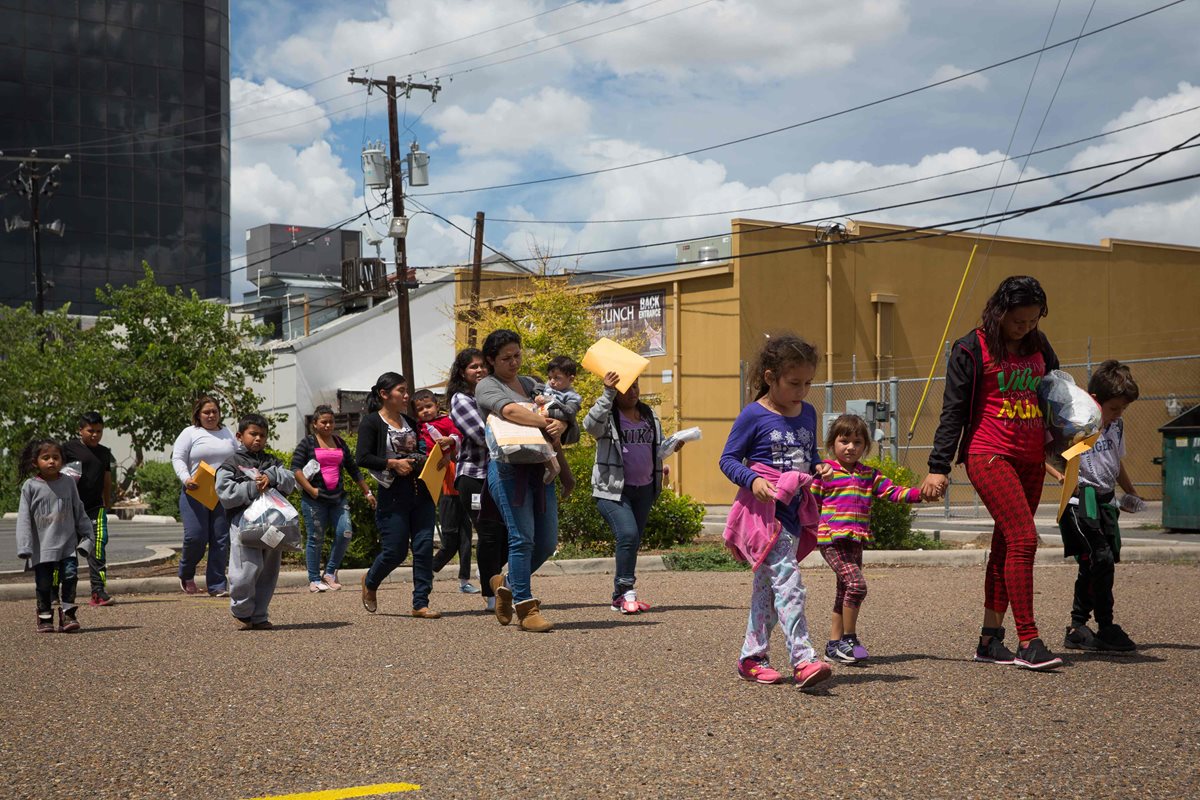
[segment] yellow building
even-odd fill
[[[1048,294],[1050,314],[1041,324],[1064,365],[1085,386],[1088,366],[1109,358],[1130,361],[1143,398],[1127,412],[1128,467],[1147,498],[1158,498],[1159,468],[1150,461],[1162,449],[1157,427],[1170,418],[1171,401],[1186,407],[1200,402],[1200,248],[1117,240],[1088,245],[956,233],[916,239],[897,226],[850,221],[845,242],[821,244],[815,227],[733,219],[729,259],[645,276],[586,283],[587,289],[622,303],[644,297],[662,299],[662,339],[641,381],[642,393],[659,395],[661,417],[670,428],[700,426],[704,438],[673,458],[673,484],[705,503],[728,503],[734,491],[716,465],[731,423],[750,396],[750,367],[767,332],[789,329],[817,344],[825,357],[816,381],[834,383],[830,390],[816,384],[808,399],[821,411],[841,412],[849,399],[894,400],[896,416],[880,430],[898,439],[900,460],[921,476],[941,405],[941,381],[935,381],[920,412],[911,441],[906,436],[932,363],[942,377],[943,332],[973,246],[978,249],[947,339],[953,341],[976,324],[987,297],[1005,276],[1024,273],[1038,277]],[[483,304],[507,302],[520,292],[520,280],[483,282]],[[955,468],[954,503],[974,500],[961,468]],[[469,282],[459,282],[459,310],[468,305]]]

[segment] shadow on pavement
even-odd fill
[[[600,630],[632,626],[644,626],[657,625],[658,621],[643,619],[636,620],[624,619],[614,619],[610,620],[601,620],[555,623],[555,630]]]
[[[1091,661],[1099,661],[1113,663],[1141,664],[1146,663],[1159,663],[1167,660],[1161,657],[1136,653],[1072,651],[1068,657],[1074,662]]]
[[[329,621],[325,622],[314,622],[283,624],[275,624],[272,630],[322,630],[335,629],[348,626],[353,624],[347,621]]]
[[[728,610],[737,610],[741,607],[720,605],[695,604],[677,605],[651,605],[649,613],[668,611],[705,611]],[[545,603],[542,607],[547,610],[563,610],[597,608],[604,609],[609,607],[610,603],[602,601],[597,603]]]
[[[1193,645],[1177,643],[1159,643],[1157,644],[1143,644],[1138,646],[1138,651],[1147,650],[1165,649],[1182,650],[1200,650],[1200,645]]]
[[[906,654],[897,654],[878,656],[871,656],[869,660],[869,664],[887,664],[900,663],[908,661],[923,660],[960,661],[963,659],[941,657],[928,654],[918,653],[908,653]]]
[[[841,685],[871,683],[869,682],[892,683],[915,680],[914,676],[898,674],[861,672],[856,671],[851,673],[839,671],[828,681],[830,688]]]

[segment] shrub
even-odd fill
[[[134,477],[141,499],[149,505],[147,513],[175,518],[179,517],[179,500],[182,488],[171,464],[167,462],[147,460],[137,470]]]
[[[945,546],[920,533],[913,533],[911,527],[915,512],[913,505],[905,503],[897,503],[876,499],[871,503],[870,522],[873,539],[868,548],[882,550],[940,549]],[[912,487],[916,485],[917,477],[912,471],[887,456],[867,458],[864,463],[878,469],[895,484]]]
[[[599,512],[596,501],[591,494],[591,475],[595,457],[595,444],[586,438],[582,442],[567,449],[567,460],[576,479],[576,489],[569,498],[559,501],[559,538],[561,543],[570,544],[584,550],[610,555],[614,552],[615,543],[612,532]],[[679,495],[665,488],[651,509],[641,547],[646,550],[668,549],[677,545],[690,543],[702,530],[704,507],[686,495]]]
[[[722,572],[745,571],[750,569],[749,563],[736,561],[723,545],[708,543],[692,546],[679,548],[670,553],[664,554],[663,559],[666,569],[682,571],[718,571]]]

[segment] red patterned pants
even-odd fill
[[[820,550],[823,557],[836,574],[836,591],[833,609],[834,613],[842,613],[844,604],[856,608],[861,606],[867,593],[866,581],[862,571],[863,555],[863,543],[853,538],[837,538],[829,545],[821,546]]]
[[[1038,637],[1033,608],[1033,565],[1038,543],[1034,514],[1040,500],[1045,470],[1043,463],[1022,461],[1003,456],[987,455],[969,455],[966,464],[968,476],[995,523],[985,582],[985,608],[1004,615],[1010,604],[1019,640],[1023,642]]]

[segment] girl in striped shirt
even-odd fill
[[[838,577],[830,638],[825,649],[826,660],[852,664],[867,659],[870,655],[857,637],[856,626],[860,608],[868,590],[862,570],[864,544],[871,539],[870,510],[873,497],[895,502],[921,503],[920,489],[895,485],[876,469],[859,463],[870,450],[871,438],[867,423],[858,415],[844,414],[836,419],[831,426],[825,443],[827,454],[833,456],[815,467],[817,477],[809,488],[821,504],[821,518],[818,530],[818,545],[824,558]]]

